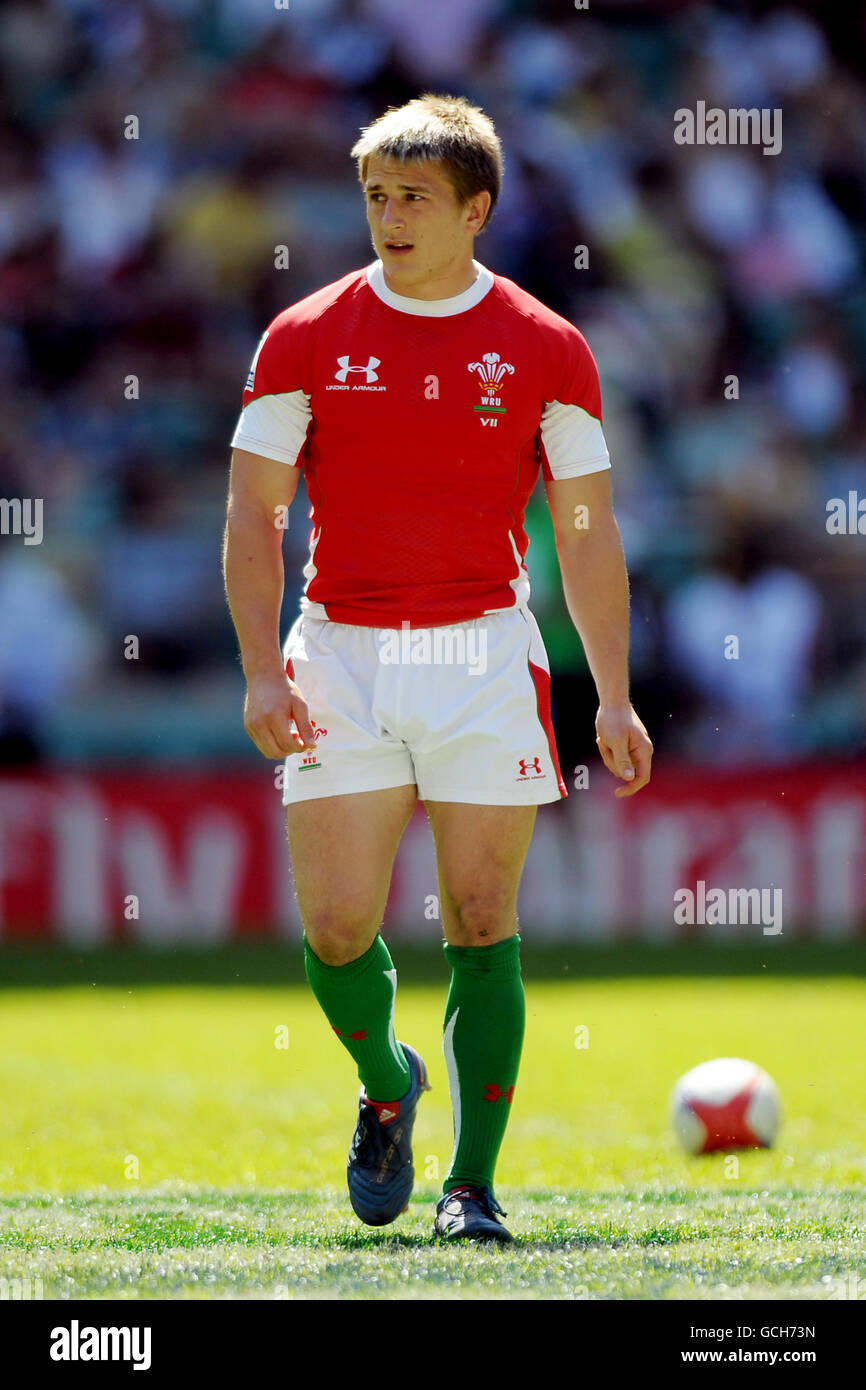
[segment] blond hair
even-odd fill
[[[350,153],[357,162],[360,181],[365,182],[370,157],[385,157],[403,162],[429,160],[440,161],[453,186],[458,202],[464,204],[479,191],[488,191],[492,199],[481,230],[489,224],[500,191],[504,169],[502,150],[492,121],[483,111],[463,97],[426,93],[398,108],[390,108],[363,131]]]

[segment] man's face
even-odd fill
[[[449,279],[463,270],[471,259],[473,242],[487,213],[490,195],[485,192],[475,195],[465,204],[459,204],[453,185],[439,162],[427,160],[402,163],[396,160],[377,158],[369,161],[364,185],[368,219],[375,251],[382,261],[386,276],[398,293],[408,293],[425,286],[447,285]]]

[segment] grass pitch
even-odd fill
[[[537,970],[527,952],[527,1041],[496,1186],[518,1244],[511,1249],[443,1248],[430,1240],[434,1206],[451,1151],[451,1117],[440,1035],[447,977],[442,959],[408,969],[398,996],[397,1032],[424,1053],[435,1089],[421,1103],[415,1134],[416,1188],[409,1211],[385,1230],[371,1231],[352,1216],[343,1172],[358,1092],[353,1070],[291,962],[274,953],[259,984],[244,952],[222,953],[220,968],[184,985],[159,982],[151,965],[119,970],[115,958],[77,958],[65,972],[32,956],[7,957],[0,1001],[0,1280],[20,1280],[47,1298],[851,1298],[866,1297],[866,1118],[862,1098],[862,1059],[866,1051],[866,981],[856,953],[832,951],[817,974],[807,960],[800,970],[723,976],[697,959],[631,951],[636,975],[619,979],[593,954],[550,952]],[[717,1055],[745,1055],[767,1068],[781,1089],[786,1118],[775,1150],[689,1159],[678,1152],[668,1125],[667,1100],[674,1081],[690,1066]],[[177,956],[165,958],[163,974],[180,973]]]

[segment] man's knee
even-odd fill
[[[356,902],[343,904],[333,902],[319,904],[311,911],[304,914],[304,931],[310,947],[316,956],[326,964],[343,965],[357,959],[367,951],[375,938],[380,924],[375,919],[375,909],[364,910]]]
[[[449,901],[452,921],[449,937],[451,944],[461,946],[479,946],[495,944],[514,934],[516,917],[514,904],[502,894],[494,890],[468,890],[460,895],[451,896]]]

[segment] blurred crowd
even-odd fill
[[[220,581],[219,556],[230,440],[250,359],[263,328],[282,307],[373,259],[349,149],[362,125],[422,90],[462,92],[493,116],[507,154],[501,205],[476,254],[582,328],[599,362],[616,500],[633,582],[633,696],[660,753],[696,761],[756,762],[854,753],[866,743],[866,539],[827,531],[827,500],[866,492],[866,78],[862,69],[864,20],[857,7],[760,3],[525,3],[521,0],[293,0],[287,9],[268,0],[10,0],[0,10],[0,496],[44,498],[43,544],[0,535],[0,761],[256,757],[240,726],[240,667]],[[528,511],[533,603],[549,648],[562,759],[580,761],[594,746],[592,686],[559,590],[549,519],[540,488]],[[706,106],[782,108],[783,149],[676,144],[674,111]],[[287,534],[286,625],[296,613],[309,526],[299,500]],[[288,268],[275,267],[275,247],[288,247]]]

